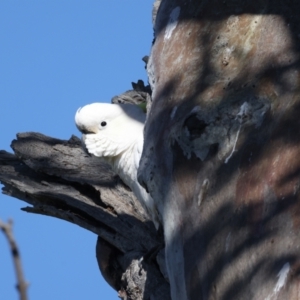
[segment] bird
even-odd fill
[[[137,172],[143,148],[144,140],[143,132],[146,115],[138,105],[127,104],[93,103],[84,106],[78,109],[75,115],[75,123],[78,129],[82,134],[82,140],[88,152],[96,157],[100,157],[110,164],[112,168],[133,192],[145,210],[151,218],[158,231],[160,221],[154,200],[144,187],[139,184],[137,177]]]

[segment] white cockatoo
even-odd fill
[[[111,165],[114,171],[118,174],[125,184],[129,186],[153,221],[157,230],[159,226],[159,220],[154,200],[138,182],[137,177],[137,172],[143,148],[143,131],[146,115],[138,105],[124,104],[93,103],[78,109],[75,116],[75,122],[77,127],[82,133],[82,139],[88,152],[94,156],[101,157]]]

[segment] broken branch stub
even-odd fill
[[[0,181],[4,186],[2,192],[26,202],[31,205],[23,209],[28,212],[37,213],[62,219],[80,226],[97,234],[99,238],[97,249],[97,258],[101,272],[110,285],[133,299],[142,299],[144,293],[152,295],[155,300],[169,299],[169,285],[159,269],[164,267],[164,260],[158,264],[155,259],[140,265],[143,276],[134,273],[131,266],[134,261],[138,261],[152,249],[163,245],[163,238],[156,231],[152,223],[133,194],[112,171],[110,167],[100,160],[85,153],[78,138],[74,137],[67,141],[51,138],[38,133],[23,133],[17,135],[17,139],[12,142],[13,154],[0,150]],[[159,280],[152,280],[155,276]],[[132,276],[130,281],[128,275]],[[102,246],[99,241],[103,241]]]

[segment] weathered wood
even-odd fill
[[[155,200],[163,220],[166,246],[166,259],[170,282],[172,299],[299,299],[299,274],[300,214],[299,206],[300,134],[299,55],[300,1],[267,1],[221,0],[203,1],[163,0],[157,13],[155,27],[156,38],[148,64],[149,81],[152,88],[152,105],[145,129],[145,145],[138,178],[148,189]]]
[[[143,293],[152,294],[155,299],[169,299],[169,286],[159,269],[156,259],[139,264],[142,275],[131,273],[134,278],[129,282],[125,276],[131,261],[142,261],[143,256],[153,249],[163,245],[163,238],[156,231],[152,223],[133,194],[112,171],[109,166],[100,160],[85,153],[81,146],[80,140],[74,136],[68,141],[51,138],[38,133],[23,133],[17,135],[17,139],[11,143],[15,154],[11,154],[4,151],[0,151],[0,182],[4,184],[3,193],[22,200],[33,206],[22,209],[26,211],[56,217],[78,225],[93,232],[106,242],[106,251],[96,251],[99,264],[106,264],[109,268],[101,268],[103,272],[108,271],[104,276],[114,288],[123,290],[130,299],[132,290],[135,286],[135,299],[143,299]],[[115,286],[110,279],[110,264],[118,266],[119,270]],[[155,289],[163,291],[162,295],[155,295]],[[148,279],[153,277],[158,277],[158,281]],[[160,262],[163,268],[164,262]],[[105,261],[108,257],[110,261]]]

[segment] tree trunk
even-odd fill
[[[166,250],[166,263],[173,300],[200,299],[300,299],[299,271],[300,217],[299,203],[300,145],[299,49],[300,17],[300,1],[274,1],[221,0],[204,1],[162,0],[156,17],[155,30],[156,37],[148,64],[149,79],[152,89],[152,105],[145,129],[145,144],[139,171],[139,181],[146,186],[155,200],[163,221]]]
[[[165,251],[161,250],[163,238],[155,229],[132,194],[107,165],[83,152],[76,138],[63,141],[32,133],[21,134],[12,145],[16,155],[0,152],[0,180],[5,186],[3,192],[32,204],[25,211],[54,216],[82,226],[98,235],[97,252],[99,267],[105,279],[117,290],[122,299],[169,299],[171,294],[173,300],[197,299],[300,299],[299,272],[300,217],[299,202],[300,173],[299,138],[299,62],[300,4],[296,1],[277,1],[221,0],[203,1],[162,0],[158,10],[154,12],[155,26],[155,40],[147,66],[152,92],[152,104],[145,128],[145,144],[139,171],[139,180],[153,196],[163,220]]]

